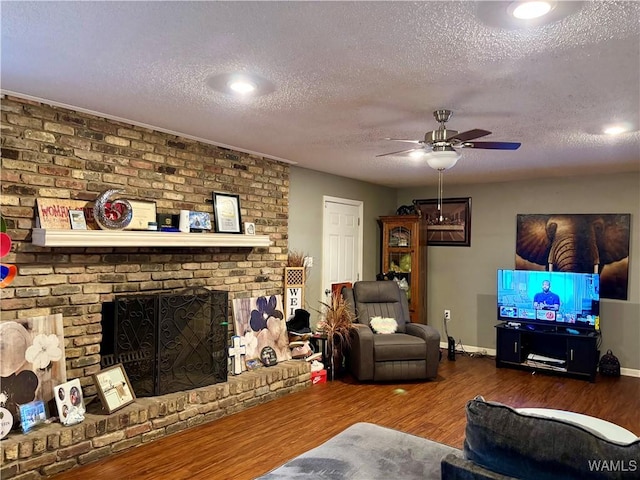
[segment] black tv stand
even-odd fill
[[[500,368],[504,367],[517,368],[563,375],[584,379],[594,382],[596,377],[598,354],[597,348],[598,332],[577,329],[577,333],[569,333],[566,327],[550,326],[534,326],[534,330],[527,327],[526,323],[519,326],[510,326],[506,322],[496,325],[497,341],[496,367]]]

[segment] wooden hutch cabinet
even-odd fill
[[[427,324],[427,261],[426,224],[420,221],[420,217],[416,215],[407,215],[403,216],[384,216],[379,218],[382,234],[382,273],[394,272],[396,278],[406,280],[408,288],[406,291],[408,299],[411,321],[415,323]],[[401,281],[401,288],[406,285]]]

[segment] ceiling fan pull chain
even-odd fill
[[[442,224],[443,220],[442,209],[443,193],[442,170],[443,169],[439,169],[438,172],[438,198],[437,202],[438,216],[438,223]]]

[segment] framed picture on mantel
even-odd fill
[[[219,193],[213,192],[214,218],[215,233],[242,233],[242,225],[239,195],[226,193]]]

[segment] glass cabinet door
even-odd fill
[[[381,263],[383,278],[397,281],[399,287],[407,294],[409,311],[412,322],[426,323],[426,256],[427,252],[426,245],[421,245],[420,217],[411,215],[403,216],[384,216],[379,218],[381,229]]]
[[[411,230],[405,227],[401,226],[397,226],[392,228],[389,232],[389,240],[388,247],[411,247]]]
[[[403,252],[393,251],[395,252],[389,252],[388,263],[389,266],[388,271],[393,272],[396,279],[401,290],[405,292],[410,303],[411,303],[411,278],[412,262],[413,260],[411,251]]]

